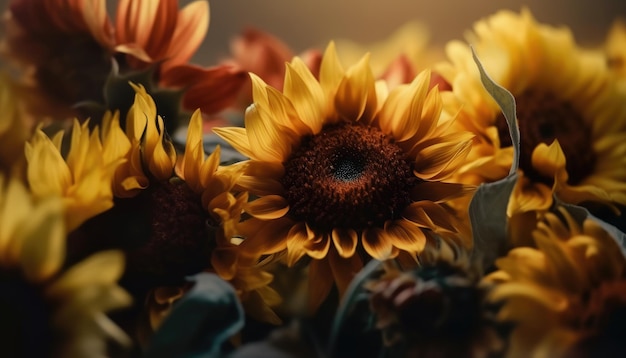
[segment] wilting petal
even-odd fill
[[[181,65],[169,68],[163,73],[160,82],[164,87],[179,88],[184,90],[183,97],[183,107],[189,110],[201,109],[203,113],[213,114],[233,104],[242,87],[248,79],[247,74],[241,70],[228,65],[224,65],[205,68],[189,65]]]

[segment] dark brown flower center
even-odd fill
[[[557,138],[566,158],[566,168],[569,175],[569,184],[577,184],[586,177],[594,168],[596,157],[592,147],[591,129],[579,112],[570,103],[557,99],[553,94],[528,91],[516,97],[518,123],[520,131],[521,148],[520,153],[520,167],[531,180],[551,184],[554,179],[544,177],[533,167],[531,161],[532,153],[538,144],[543,143],[550,144]],[[512,145],[505,117],[500,113],[496,121],[502,148]]]
[[[398,217],[410,202],[409,195],[410,191],[417,183],[419,179],[414,176],[411,165],[405,158],[402,149],[395,144],[392,138],[385,135],[377,128],[358,124],[344,123],[325,127],[319,134],[302,138],[301,144],[284,164],[285,172],[282,183],[286,190],[286,198],[290,206],[289,215],[296,220],[305,221],[313,229],[329,233],[334,228],[349,228],[359,231],[371,225],[381,226],[388,220]]]
[[[199,272],[207,268],[210,261],[210,253],[215,244],[213,239],[214,231],[209,214],[202,206],[200,197],[196,194],[183,181],[152,182],[148,188],[135,197],[124,199],[116,198],[114,208],[89,220],[71,235],[69,241],[70,257],[74,257],[73,261],[78,261],[92,252],[110,248],[119,248],[126,252],[126,272],[121,282],[127,290],[134,292],[142,292],[155,286],[177,284],[183,281],[185,276]]]

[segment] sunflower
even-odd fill
[[[91,357],[105,355],[110,340],[114,339],[123,344],[129,344],[128,338],[103,312],[127,306],[130,302],[130,296],[116,284],[123,270],[123,255],[118,251],[102,251],[66,269],[62,269],[65,256],[66,230],[62,200],[54,195],[35,201],[23,185],[15,178],[7,179],[0,177],[0,285],[3,293],[0,299],[0,341],[2,345],[3,355],[14,357],[19,356]]]
[[[107,15],[106,0],[75,1],[57,0],[11,0],[4,18],[7,32],[2,44],[3,54],[23,70],[23,84],[28,86],[32,105],[28,108],[39,116],[51,116],[62,119],[80,114],[87,118],[94,113],[82,113],[93,109],[86,103],[111,106],[108,102],[120,90],[107,88],[116,76],[132,75],[145,70],[147,81],[169,89],[182,89],[183,95],[182,101],[187,109],[201,108],[208,113],[216,112],[230,104],[245,79],[245,74],[227,65],[204,68],[187,63],[200,46],[207,32],[210,12],[208,2],[203,0],[189,2],[180,10],[178,0],[126,0],[118,1],[115,22]]]
[[[110,248],[117,248],[126,251],[127,267],[121,283],[140,301],[155,290],[163,291],[162,286],[177,287],[184,284],[184,277],[206,270],[215,272],[239,291],[244,307],[252,306],[256,311],[249,313],[257,318],[272,322],[279,321],[267,304],[276,302],[276,294],[267,286],[272,277],[259,266],[259,258],[238,258],[238,241],[234,237],[244,204],[248,199],[247,193],[235,193],[231,192],[237,178],[242,175],[246,165],[221,166],[219,148],[207,157],[204,151],[202,132],[202,112],[196,110],[189,121],[185,150],[182,156],[178,154],[164,127],[163,119],[158,113],[155,101],[142,86],[130,83],[135,92],[134,101],[125,119],[125,132],[120,126],[119,113],[106,113],[101,127],[96,127],[90,136],[86,124],[75,123],[73,129],[76,139],[84,132],[90,141],[72,140],[69,144],[68,164],[72,173],[70,156],[101,159],[104,163],[98,168],[106,168],[106,164],[115,157],[117,163],[100,183],[107,191],[107,209],[95,211],[96,207],[83,209],[81,214],[90,220],[80,220],[70,238],[71,258],[75,260],[90,253]],[[53,149],[45,151],[29,164],[29,171],[38,174],[46,172],[47,154],[63,162],[58,150],[61,134],[50,140],[41,132],[37,138]],[[42,196],[56,188],[53,181],[33,181]],[[68,190],[77,203],[87,199],[85,192],[78,190]],[[95,185],[80,180],[85,176],[75,175],[73,186]],[[71,154],[85,149],[89,155]]]
[[[626,259],[615,239],[594,221],[588,218],[581,224],[577,223],[567,211],[560,207],[559,215],[547,212],[533,233],[536,248],[521,247],[511,250],[507,256],[497,260],[496,265],[499,270],[487,276],[484,281],[495,285],[490,296],[491,301],[504,303],[497,317],[502,321],[514,322],[515,326],[510,338],[509,357],[544,356],[548,357],[571,356],[597,356],[616,355],[616,349],[623,353],[624,329],[624,315],[626,311]]]
[[[469,252],[444,241],[439,241],[437,246],[428,247],[420,256],[420,266],[410,270],[403,270],[388,261],[384,263],[385,273],[380,277],[365,283],[364,287],[370,292],[369,301],[371,310],[376,316],[376,328],[381,330],[384,345],[396,349],[393,353],[403,352],[402,356],[479,357],[494,356],[503,349],[503,342],[497,331],[498,327],[494,319],[493,309],[486,306],[485,298],[488,292],[488,287],[479,286],[479,270],[471,265]]]
[[[577,48],[569,29],[538,24],[527,9],[518,14],[510,11],[501,11],[486,19],[476,23],[469,39],[485,69],[492,79],[510,91],[515,96],[521,140],[520,171],[525,179],[520,181],[508,209],[509,216],[521,211],[544,210],[552,203],[553,194],[565,202],[576,204],[595,202],[610,206],[626,203],[626,123],[626,109],[623,96],[607,68],[602,55]],[[505,119],[496,103],[483,87],[469,47],[464,43],[453,41],[446,46],[450,62],[440,64],[435,67],[452,86],[452,92],[444,94],[444,101],[457,118],[455,123],[475,134],[474,141],[467,163],[458,173],[461,180],[475,183],[490,182],[505,178],[512,164],[513,150]]]
[[[440,123],[441,102],[437,88],[429,89],[430,74],[424,71],[410,84],[399,86],[387,94],[383,81],[376,85],[366,57],[344,72],[331,42],[323,56],[319,82],[297,56],[287,67],[283,94],[252,74],[254,104],[246,110],[245,128],[214,128],[215,132],[248,158],[246,172],[238,181],[237,186],[255,196],[244,209],[252,217],[241,224],[240,229],[245,239],[240,246],[244,255],[272,254],[286,250],[287,264],[292,265],[306,254],[314,259],[310,268],[310,283],[318,286],[310,305],[317,306],[330,290],[334,279],[342,293],[353,275],[362,267],[363,258],[383,259],[397,256],[400,251],[414,255],[422,251],[428,238],[435,234],[456,236],[460,226],[445,201],[469,192],[466,186],[444,182],[460,167],[470,144],[471,134],[448,131],[449,123]]]

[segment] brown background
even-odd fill
[[[557,25],[568,25],[572,28],[578,41],[585,44],[597,42],[603,38],[613,19],[620,16],[626,19],[626,0],[555,0],[499,1],[477,0],[470,1],[452,0],[294,0],[211,0],[210,4],[211,10],[211,23],[205,42],[193,61],[203,65],[208,65],[228,55],[228,42],[245,27],[252,26],[268,31],[281,38],[297,52],[312,46],[324,46],[328,40],[341,37],[361,41],[372,41],[384,38],[400,25],[411,20],[420,20],[431,30],[431,43],[440,44],[454,38],[461,38],[464,31],[470,28],[473,22],[502,8],[517,10],[526,5],[539,21]],[[118,2],[109,0],[110,15]],[[0,0],[0,6],[6,7],[8,0]],[[180,0],[180,4],[187,4],[190,0]]]

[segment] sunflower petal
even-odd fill
[[[344,258],[348,258],[354,255],[356,248],[358,240],[358,235],[354,230],[350,229],[346,229],[334,228],[331,235],[334,245],[334,246],[340,256]]]
[[[286,199],[279,195],[268,195],[256,199],[252,201],[245,206],[245,210],[251,215],[259,219],[268,220],[277,219],[284,216],[289,210],[289,205]]]

